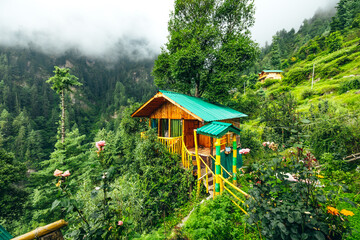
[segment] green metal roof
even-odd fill
[[[225,106],[221,105],[214,104],[206,102],[200,98],[198,98],[170,91],[158,90],[167,97],[202,119],[207,122],[209,122],[221,120],[238,118],[243,117],[247,117],[247,115]]]
[[[263,70],[263,72],[276,72],[280,73],[284,71],[280,70]]]
[[[197,133],[215,138],[220,138],[226,134],[228,132],[232,132],[239,135],[241,130],[229,123],[217,122],[212,122],[208,124],[203,126],[202,127],[197,129]]]
[[[8,240],[13,238],[13,236],[8,232],[0,225],[0,240]]]

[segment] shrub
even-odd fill
[[[185,234],[191,239],[214,239],[214,237],[219,240],[235,239],[239,239],[239,235],[240,237],[244,228],[239,226],[241,222],[241,216],[243,215],[236,207],[227,196],[222,195],[217,197],[213,200],[208,201],[201,205],[196,208],[188,220],[185,224],[184,230]]]
[[[334,204],[330,205],[327,199],[333,199],[333,195],[325,192],[323,188],[316,187],[318,181],[315,171],[311,170],[311,166],[315,160],[311,154],[303,152],[301,148],[298,153],[294,153],[285,159],[275,159],[268,161],[263,165],[254,165],[256,170],[253,174],[255,183],[253,188],[248,192],[253,198],[248,199],[246,203],[249,205],[249,215],[248,222],[251,224],[260,222],[265,239],[320,239],[340,239],[350,233],[349,223],[345,216],[341,215]],[[286,173],[295,176],[294,180],[290,181]]]
[[[340,32],[338,31],[332,33],[327,37],[326,44],[329,50],[329,52],[333,52],[338,50],[341,49],[341,48],[343,44],[343,38]]]
[[[312,89],[308,88],[306,88],[301,94],[301,99],[305,99],[310,97],[316,94],[316,91]]]
[[[264,83],[261,85],[264,87],[268,87],[272,85],[281,81],[280,79],[266,79]]]
[[[286,75],[285,81],[289,83],[296,84],[300,83],[302,81],[307,80],[310,73],[311,73],[311,69],[302,68],[298,67],[297,67],[290,70],[289,71]]]
[[[349,80],[346,81],[341,83],[339,90],[340,95],[341,94],[353,89],[360,89],[360,79],[358,78]]]

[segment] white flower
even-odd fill
[[[96,189],[97,191],[100,190],[100,187],[95,187],[95,191]]]

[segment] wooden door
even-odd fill
[[[195,120],[185,120],[184,123],[184,141],[187,148],[193,148],[194,146],[194,129],[197,129],[199,126],[199,121]]]

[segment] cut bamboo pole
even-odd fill
[[[58,221],[36,229],[30,232],[12,239],[13,240],[30,240],[35,239],[50,233],[59,229],[62,227],[66,226],[68,223],[64,220],[62,219]]]

